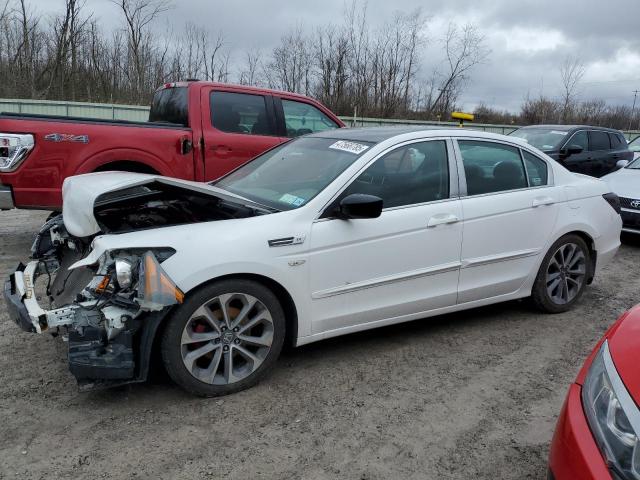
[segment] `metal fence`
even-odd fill
[[[39,114],[63,116],[118,120],[141,121],[147,121],[150,107],[128,105],[74,102],[35,100],[0,99],[0,112],[6,112],[32,114]]]
[[[8,112],[32,114],[40,114],[105,119],[139,121],[144,121],[148,120],[149,107],[142,106],[77,102],[12,99],[0,99],[0,112]],[[353,127],[391,126],[410,125],[439,126],[447,126],[458,127],[458,122],[448,122],[369,118],[356,118],[348,116],[340,116],[346,125]],[[507,134],[518,128],[518,125],[510,125],[466,123],[465,128],[504,134]],[[624,131],[627,140],[632,140],[640,136],[640,130]]]

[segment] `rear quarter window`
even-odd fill
[[[530,187],[543,186],[548,184],[548,174],[547,165],[545,161],[523,149],[522,151]]]
[[[149,122],[158,122],[162,123],[166,122],[185,126],[189,126],[188,115],[188,87],[175,87],[173,88],[167,88],[157,91],[154,95],[151,106],[149,116]]]

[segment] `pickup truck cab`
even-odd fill
[[[315,132],[343,127],[342,121],[323,105],[303,95],[251,87],[200,81],[166,83],[154,93],[148,122],[119,121],[42,115],[0,114],[0,209],[21,208],[36,208],[59,210],[62,202],[61,189],[65,177],[91,172],[112,170],[159,174],[187,180],[208,181],[218,178],[263,152],[293,137]]]

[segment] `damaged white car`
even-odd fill
[[[299,138],[271,150],[210,185],[151,175],[109,172],[70,177],[63,186],[63,214],[45,223],[33,245],[31,262],[19,266],[6,282],[4,294],[12,318],[26,331],[61,333],[68,342],[69,367],[83,389],[144,381],[147,377],[153,347],[158,346],[168,374],[186,391],[209,396],[226,394],[252,386],[273,366],[285,342],[298,346],[332,336],[528,296],[544,312],[562,312],[572,307],[599,270],[618,250],[621,225],[619,199],[599,180],[573,174],[519,138],[464,130],[378,128],[324,132]]]

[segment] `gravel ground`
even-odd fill
[[[172,478],[385,479],[389,478],[426,479],[505,479],[545,479],[549,443],[566,390],[595,342],[622,311],[636,303],[640,276],[640,242],[624,244],[614,262],[597,278],[574,311],[556,316],[535,314],[524,302],[513,302],[328,340],[285,352],[273,373],[255,388],[219,400],[189,397],[167,380],[104,391],[80,393],[66,367],[66,346],[60,339],[24,333],[9,321],[0,301],[0,478]],[[0,275],[4,278],[17,263],[27,257],[33,235],[46,216],[45,212],[0,212]]]

